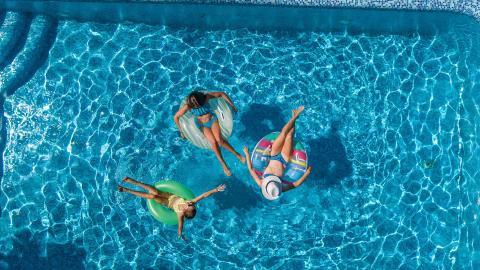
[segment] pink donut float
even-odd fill
[[[304,147],[302,143],[294,139],[294,144],[292,156],[284,172],[283,180],[289,182],[293,182],[298,180],[305,172],[308,166],[308,157]],[[261,177],[268,164],[270,160],[270,156],[267,149],[271,147],[274,141],[278,136],[280,132],[272,132],[261,139],[256,145],[252,153],[251,158],[253,168],[256,174]]]

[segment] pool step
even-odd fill
[[[0,93],[3,96],[8,96],[14,93],[16,89],[20,87],[24,84],[34,75],[36,71],[45,61],[48,55],[48,53],[56,37],[56,33],[58,22],[54,18],[42,15],[32,17],[28,33],[23,33],[26,38],[26,40],[12,59],[0,72]]]
[[[24,13],[11,12],[7,12],[4,19],[3,23],[0,29],[0,71],[4,68],[13,60],[15,56],[24,45],[26,41],[27,36],[30,26],[32,18],[32,15]]]

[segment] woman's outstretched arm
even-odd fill
[[[204,193],[192,200],[190,201],[193,203],[197,203],[197,202],[210,196],[215,193],[224,191],[227,185],[223,184],[219,186],[218,187]]]
[[[189,106],[186,104],[180,108],[174,116],[174,120],[180,132],[180,134],[182,138],[185,137],[179,121],[180,117],[184,115],[189,109]]]
[[[233,102],[227,94],[223,92],[211,92],[207,94],[211,96],[211,97],[220,98],[220,97],[226,100],[227,102],[231,107],[234,112],[236,112],[238,111]]]
[[[184,218],[183,215],[179,214],[181,215],[177,215],[178,219],[178,238],[183,239],[182,237],[183,225]]]
[[[307,178],[311,172],[312,168],[313,167],[308,167],[303,176],[298,180],[294,182],[285,190],[283,191],[288,191],[288,190],[296,188],[301,185],[303,184],[303,183]]]
[[[253,169],[251,161],[249,152],[248,151],[248,147],[244,145],[243,150],[245,154],[246,161],[248,170],[249,170],[250,174],[254,180],[257,184],[257,185],[261,187],[261,180],[257,175]]]

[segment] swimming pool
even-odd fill
[[[228,269],[308,269],[325,268],[426,269],[461,268],[474,269],[480,264],[478,220],[480,98],[479,85],[478,23],[458,15],[458,22],[436,33],[383,34],[318,31],[259,31],[243,28],[210,30],[125,23],[105,24],[64,20],[58,22],[48,57],[27,83],[6,99],[3,105],[6,122],[5,133],[4,174],[1,183],[0,268],[23,269],[129,269],[133,268]],[[180,140],[172,118],[182,99],[195,86],[227,91],[239,109],[231,142],[238,149],[245,143],[251,147],[264,135],[280,127],[296,105],[306,105],[306,111],[297,124],[297,134],[307,147],[313,171],[305,185],[274,202],[263,201],[244,166],[225,154],[235,176],[225,179],[212,153],[191,147],[188,142]],[[115,191],[124,174],[151,183],[159,179],[175,179],[187,184],[196,193],[225,182],[229,189],[200,204],[199,215],[185,227],[186,242],[176,240],[176,228],[161,225],[147,213],[145,202]],[[16,17],[7,12],[2,19]],[[25,47],[35,46],[25,41]]]

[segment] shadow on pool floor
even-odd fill
[[[245,180],[242,180],[234,176],[232,176],[225,180],[225,184],[229,187],[223,192],[219,193],[214,196],[216,205],[222,210],[227,209],[231,209],[243,211],[247,211],[258,206],[261,199],[252,189],[252,187],[248,186],[245,182]],[[237,195],[241,194],[241,196]]]
[[[343,144],[340,136],[338,133],[338,122],[333,122],[329,133],[324,137],[317,138],[307,142],[308,147],[310,150],[308,154],[309,160],[309,165],[312,166],[312,172],[310,177],[316,180],[306,182],[306,184],[323,187],[329,187],[338,184],[344,178],[351,176],[353,171],[352,162],[347,158],[345,146]]]
[[[282,110],[280,107],[276,106],[255,103],[250,105],[248,111],[244,112],[241,117],[241,121],[244,126],[248,128],[241,132],[240,138],[247,138],[255,142],[259,140],[264,136],[274,131],[280,130],[284,126],[286,122],[283,118]]]
[[[62,244],[51,243],[47,244],[46,257],[39,256],[44,252],[39,244],[39,240],[28,230],[23,230],[17,233],[16,233],[13,242],[13,248],[9,254],[0,254],[0,269],[47,269],[51,270],[56,269],[67,269],[72,270],[81,269],[85,269],[85,265],[86,253],[85,249],[77,247],[74,243]]]

